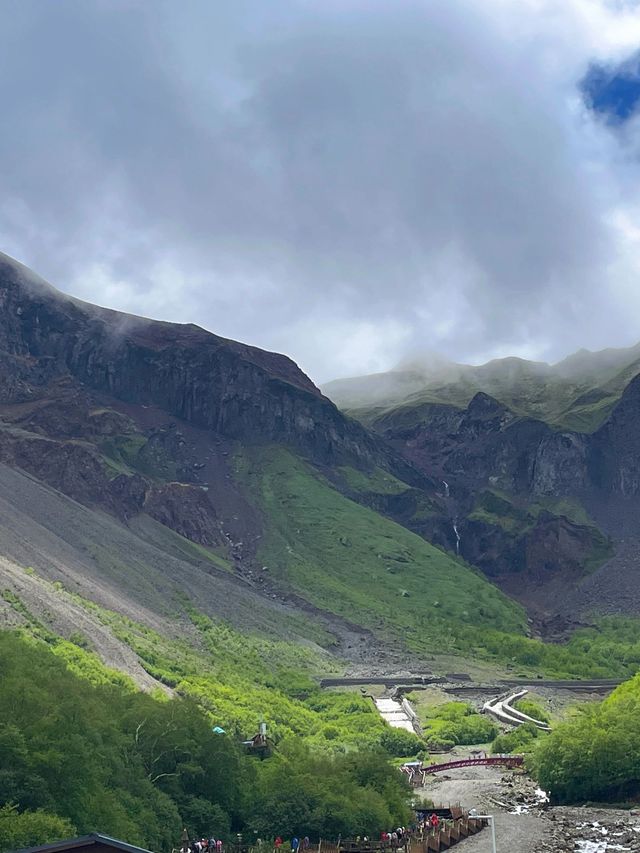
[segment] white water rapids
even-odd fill
[[[578,826],[578,830],[589,826],[589,828],[604,837],[602,840],[595,841],[589,840],[580,840],[576,841],[576,853],[607,853],[607,851],[631,851],[637,849],[634,847],[625,846],[605,839],[609,834],[609,830],[597,821],[593,823],[585,823]],[[633,832],[640,833],[640,827],[631,827]],[[617,833],[619,836],[623,833]]]

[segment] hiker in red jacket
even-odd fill
[[[430,820],[431,826],[433,830],[437,830],[439,825],[439,819],[436,813],[435,812],[431,814]]]

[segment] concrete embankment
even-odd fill
[[[391,726],[395,728],[399,728],[414,733],[416,732],[417,720],[415,713],[405,698],[401,703],[389,697],[381,697],[373,700],[382,718]]]
[[[485,703],[483,707],[483,711],[493,716],[500,722],[513,726],[519,726],[525,723],[532,723],[538,728],[545,731],[549,731],[550,727],[546,722],[536,719],[512,707],[512,703],[524,697],[529,692],[525,689],[516,692],[512,692],[506,696],[491,700]]]

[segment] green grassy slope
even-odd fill
[[[192,697],[205,710],[212,725],[218,725],[241,740],[253,736],[262,720],[267,722],[270,736],[276,743],[298,735],[317,748],[342,751],[357,746],[377,746],[387,728],[370,700],[354,693],[322,692],[317,685],[318,676],[343,672],[339,662],[310,643],[270,639],[260,634],[237,630],[225,622],[211,619],[197,610],[185,597],[182,602],[196,634],[184,627],[179,638],[164,636],[151,628],[81,597],[57,584],[51,584],[50,596],[72,600],[110,629],[115,637],[135,651],[143,668],[158,681],[157,695],[162,696],[159,685],[165,685],[178,695]],[[91,638],[76,632],[69,641],[59,637],[30,612],[18,596],[4,591],[3,596],[24,621],[19,633],[53,652],[75,674],[96,685],[109,684],[136,690],[131,679],[103,665],[91,648]]]
[[[270,573],[293,587],[318,606],[391,636],[401,637],[408,647],[418,650],[459,647],[460,628],[480,633],[486,627],[523,635],[526,623],[523,610],[477,573],[399,525],[342,496],[306,464],[281,448],[245,450],[237,458],[238,472],[267,515],[266,533],[260,556]]]
[[[478,573],[387,518],[344,497],[308,464],[279,448],[255,448],[236,455],[237,474],[265,514],[265,535],[259,555],[271,576],[316,605],[371,629],[379,637],[392,638],[417,653],[452,652],[496,661],[525,673],[537,672],[560,677],[623,677],[633,674],[640,665],[640,620],[599,620],[596,627],[576,632],[566,645],[550,644],[528,637],[524,611]],[[399,488],[399,481],[383,479],[377,486],[385,490]],[[579,508],[571,507],[572,514],[580,516]],[[382,475],[376,473],[370,490]]]

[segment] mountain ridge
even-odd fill
[[[530,586],[568,576],[577,583],[607,556],[607,540],[593,521],[549,501],[525,507],[522,494],[508,499],[503,512],[511,527],[507,537],[493,526],[496,503],[481,495],[489,487],[494,456],[514,482],[529,482],[527,466],[516,457],[535,437],[545,450],[536,475],[554,483],[579,471],[547,423],[517,413],[485,392],[476,392],[467,407],[425,404],[430,426],[409,453],[406,439],[421,424],[403,424],[403,433],[372,430],[342,414],[288,358],[229,342],[194,326],[155,323],[66,298],[6,259],[0,267],[0,463],[28,478],[20,482],[28,503],[47,514],[41,484],[85,506],[86,530],[78,534],[69,514],[58,505],[62,538],[72,535],[75,551],[59,546],[75,563],[77,547],[92,556],[83,570],[94,579],[101,572],[116,598],[119,585],[127,614],[140,594],[165,619],[158,589],[164,589],[178,623],[187,613],[180,587],[222,619],[215,597],[221,594],[237,612],[259,611],[267,632],[273,631],[273,602],[294,620],[310,620],[326,651],[342,661],[423,659],[438,638],[456,653],[483,642],[499,654],[502,633],[530,642],[524,611]],[[63,567],[44,562],[35,567],[51,582],[65,582]],[[556,611],[545,601],[536,604],[535,629]],[[611,445],[623,449],[624,422],[612,436]],[[171,556],[165,580],[158,572],[164,550]],[[513,590],[512,575],[524,569],[522,589]],[[101,545],[98,531],[108,529],[114,545]],[[25,561],[20,550],[8,555],[17,565]],[[96,520],[106,511],[114,528]],[[507,362],[508,369],[522,372],[521,362]],[[505,597],[494,581],[512,594]]]
[[[415,364],[411,371],[393,370],[384,373],[333,381],[322,386],[322,390],[342,408],[366,424],[372,425],[376,419],[400,408],[410,408],[423,403],[449,403],[465,408],[475,393],[482,391],[496,398],[519,414],[545,420],[559,429],[566,428],[582,431],[593,431],[603,422],[630,379],[640,371],[640,344],[625,348],[596,351],[581,350],[554,364],[526,360],[518,357],[495,359],[478,366],[446,362],[441,370],[420,371]]]
[[[431,640],[413,631],[428,611],[432,626],[443,621],[432,601],[418,598],[423,584],[447,593],[453,576],[468,590],[459,597],[471,607],[471,590],[486,602],[476,621],[489,625],[493,613],[496,627],[527,633],[522,610],[485,579],[403,526],[403,511],[388,510],[383,493],[393,481],[406,508],[436,515],[442,511],[433,481],[372,432],[342,414],[289,359],[221,339],[194,326],[175,325],[129,316],[70,299],[5,257],[0,266],[0,465],[23,495],[24,532],[54,512],[60,528],[46,546],[109,587],[111,603],[122,595],[124,612],[130,616],[138,599],[164,620],[162,595],[167,595],[178,622],[186,614],[181,589],[221,619],[225,611],[213,603],[219,594],[234,611],[272,614],[280,606],[292,619],[312,622],[331,655],[347,662],[374,653],[380,661],[424,655]],[[91,585],[39,554],[28,562],[51,583],[80,584],[89,596]],[[451,646],[476,631],[462,603],[452,616]],[[291,495],[315,494],[315,500],[293,528],[289,523]],[[407,638],[402,637],[391,617],[396,603],[411,594],[420,600],[407,602]],[[16,566],[27,562],[26,551],[7,534],[6,555]],[[81,503],[82,532],[68,509],[67,499]],[[9,577],[12,595],[34,595],[19,585],[15,571]],[[44,486],[65,497],[54,510]],[[165,550],[167,577],[158,572]],[[371,587],[378,584],[381,598],[371,598]],[[263,616],[268,633],[273,620]],[[351,527],[361,531],[354,542]],[[381,613],[372,619],[374,603]]]

